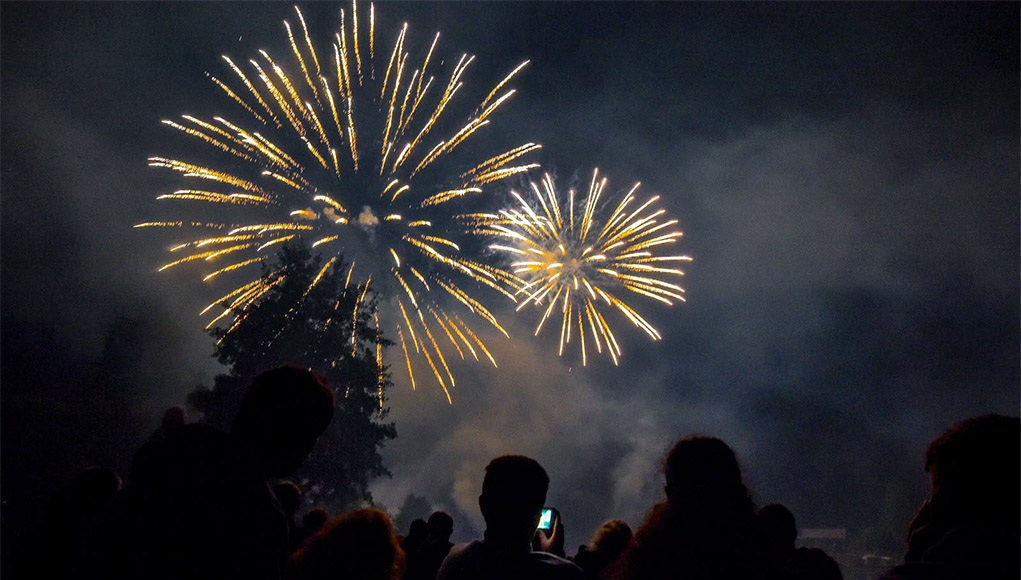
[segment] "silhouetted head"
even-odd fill
[[[930,444],[926,452],[925,467],[931,478],[933,498],[938,498],[943,508],[958,517],[1001,517],[1008,514],[1016,520],[1019,509],[1019,489],[1021,485],[1021,465],[1018,460],[1021,455],[1021,418],[996,415],[987,415],[965,420],[956,424]]]
[[[409,558],[414,555],[425,542],[428,534],[428,529],[427,522],[423,519],[417,518],[411,522],[409,529],[408,534],[400,539],[401,547]]]
[[[428,526],[426,520],[419,518],[417,518],[411,522],[408,533],[405,538],[406,541],[415,542],[422,542],[428,533]]]
[[[666,481],[666,492],[669,499],[686,496],[713,496],[737,486],[743,487],[740,468],[733,450],[721,440],[713,437],[694,435],[679,440],[667,455],[664,470]]]
[[[660,578],[663,570],[670,570],[673,578],[754,578],[759,576],[754,556],[753,531],[755,512],[734,453],[723,441],[712,437],[694,435],[680,439],[667,454],[664,466],[667,500],[654,506],[638,528],[618,564],[625,578]]]
[[[482,494],[479,498],[479,504],[487,526],[487,538],[493,536],[510,542],[526,544],[530,541],[535,532],[546,497],[549,483],[548,475],[539,463],[529,457],[508,455],[495,458],[487,465],[483,485]]]
[[[429,516],[427,523],[428,533],[428,537],[435,541],[447,541],[453,533],[453,519],[449,514],[443,511],[436,511]]]
[[[303,528],[308,532],[314,532],[320,530],[329,518],[329,514],[325,508],[318,507],[310,510],[303,515],[301,520]]]
[[[598,529],[589,546],[590,551],[603,553],[610,556],[621,553],[625,549],[632,538],[632,531],[629,525],[622,520],[614,519],[606,522]]]
[[[324,379],[309,371],[286,365],[258,375],[242,399],[239,410],[231,429],[232,436],[253,453],[266,476],[286,476],[299,468],[334,415],[334,400],[332,392],[326,387]]]
[[[301,492],[298,486],[292,482],[288,481],[284,481],[273,486],[273,492],[289,520],[294,516],[300,506]]]
[[[164,412],[161,423],[161,429],[166,430],[176,427],[182,426],[187,423],[187,411],[183,406],[175,405],[170,407]]]
[[[366,580],[395,580],[401,577],[404,568],[405,556],[397,540],[396,533],[388,516],[379,509],[370,508],[357,510],[328,522],[322,529],[308,539],[304,545],[290,558],[287,577],[302,580],[321,580],[343,578]]]
[[[756,515],[755,524],[757,544],[762,551],[777,554],[788,554],[794,551],[797,537],[797,531],[795,517],[789,509],[780,504],[770,504],[760,509]]]

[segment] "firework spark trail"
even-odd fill
[[[474,330],[443,306],[450,299],[506,335],[495,316],[464,285],[483,285],[513,297],[506,288],[516,279],[506,272],[464,257],[450,233],[432,225],[437,218],[453,218],[452,202],[483,194],[486,185],[526,172],[537,166],[522,159],[541,147],[532,142],[493,154],[446,179],[446,187],[424,186],[415,177],[464,147],[515,92],[506,85],[529,63],[523,62],[497,83],[467,119],[452,123],[448,118],[473,57],[462,54],[445,80],[433,77],[439,33],[435,35],[423,59],[414,59],[406,48],[410,30],[405,22],[390,50],[377,50],[374,5],[360,12],[354,2],[349,13],[341,9],[340,24],[327,51],[317,50],[303,14],[295,7],[299,26],[284,22],[291,63],[276,60],[264,49],[245,63],[223,55],[227,76],[210,78],[241,116],[229,121],[226,115],[204,120],[187,114],[163,124],[203,144],[205,160],[211,150],[223,160],[219,164],[151,156],[149,166],[168,169],[203,184],[160,195],[157,199],[234,206],[249,211],[234,224],[204,224],[192,221],[152,221],[135,227],[185,228],[198,233],[172,250],[193,252],[161,266],[161,271],[191,263],[217,263],[202,280],[220,280],[237,271],[250,271],[268,263],[268,249],[301,235],[329,259],[317,282],[340,253],[352,253],[345,289],[353,277],[362,302],[373,273],[364,268],[357,274],[353,253],[370,252],[362,263],[392,265],[377,276],[372,288],[397,306],[388,318],[374,311],[373,318],[390,324],[400,341],[413,386],[415,381],[413,358],[422,357],[449,399],[454,379],[437,337],[446,336],[460,358],[479,360],[478,351],[497,364]],[[233,316],[232,329],[243,319],[246,310],[282,280],[282,275],[239,283],[214,303],[226,308],[210,325]]]
[[[578,208],[573,190],[568,191],[567,200],[561,199],[550,176],[545,174],[541,186],[531,183],[534,204],[517,192],[511,192],[518,204],[494,214],[478,213],[459,216],[462,222],[478,234],[494,236],[503,242],[490,245],[491,249],[510,256],[514,279],[510,281],[519,299],[517,310],[533,305],[543,312],[534,332],[537,336],[548,319],[560,317],[559,349],[561,356],[568,344],[577,337],[583,364],[587,364],[587,341],[600,353],[605,349],[616,365],[622,352],[615,334],[604,317],[603,310],[616,310],[655,341],[661,336],[651,323],[624,300],[628,293],[650,298],[671,305],[675,301],[684,301],[684,289],[671,281],[685,274],[674,264],[692,259],[684,255],[660,255],[657,251],[678,241],[683,234],[675,229],[677,219],[663,220],[665,210],[654,209],[658,196],[639,203],[636,197],[638,183],[607,213],[600,201],[606,182],[595,169],[584,200]]]

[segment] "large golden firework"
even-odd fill
[[[602,310],[615,309],[654,340],[662,337],[649,321],[622,299],[625,293],[643,296],[671,305],[675,301],[684,301],[684,289],[670,280],[683,276],[685,272],[669,264],[692,260],[687,255],[659,255],[657,251],[674,244],[683,234],[674,228],[678,220],[663,218],[666,210],[654,208],[658,195],[640,203],[635,195],[640,184],[636,183],[615,207],[600,204],[600,198],[607,183],[595,169],[585,200],[576,206],[574,191],[569,189],[566,200],[560,198],[550,175],[544,175],[541,187],[531,182],[534,204],[512,191],[518,205],[495,214],[469,214],[461,217],[478,232],[502,238],[506,243],[490,245],[492,249],[511,256],[519,310],[533,304],[543,312],[534,334],[538,334],[550,317],[560,317],[559,353],[576,337],[580,345],[583,365],[587,363],[587,339],[601,354],[605,348],[616,365],[623,351]]]
[[[210,78],[240,110],[240,121],[217,115],[205,120],[189,115],[163,123],[205,144],[201,162],[151,156],[149,165],[179,172],[196,185],[157,197],[229,206],[237,222],[153,221],[135,226],[187,228],[193,236],[170,249],[185,255],[162,266],[161,271],[191,262],[207,266],[203,281],[235,276],[234,271],[259,271],[269,248],[300,236],[328,257],[323,273],[342,255],[351,262],[347,280],[360,286],[363,298],[370,285],[392,308],[387,319],[402,350],[414,388],[416,360],[423,359],[450,400],[449,388],[456,384],[447,361],[451,345],[459,357],[495,361],[483,341],[459,315],[444,306],[456,302],[506,335],[498,321],[468,287],[482,284],[505,293],[509,274],[464,257],[449,225],[451,203],[483,193],[484,186],[532,169],[522,158],[541,146],[529,143],[460,165],[460,170],[442,168],[453,153],[469,140],[516,91],[505,87],[528,62],[520,64],[492,88],[478,106],[454,123],[447,118],[473,58],[462,54],[444,82],[433,77],[438,32],[417,69],[405,48],[409,32],[405,22],[391,50],[377,58],[374,8],[370,3],[367,18],[353,3],[348,21],[342,9],[340,26],[327,53],[317,52],[302,13],[296,8],[300,31],[284,22],[293,59],[279,62],[263,51],[243,65],[223,55],[229,78]],[[247,309],[274,285],[251,275],[202,312],[226,306],[207,328],[225,319],[236,326]]]

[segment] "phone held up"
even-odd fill
[[[546,507],[541,510],[541,515],[537,529],[549,532],[555,529],[559,515],[558,511],[554,508],[550,507]]]

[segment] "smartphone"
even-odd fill
[[[538,526],[538,529],[547,531],[552,530],[555,528],[558,515],[556,508],[547,507],[542,509],[541,515]]]

